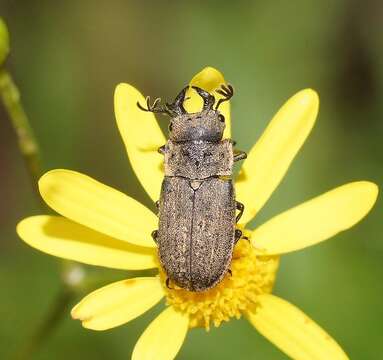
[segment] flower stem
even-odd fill
[[[40,201],[41,206],[43,210],[48,209],[41,198],[38,189],[38,181],[43,172],[42,163],[38,144],[27,116],[21,103],[19,90],[15,84],[10,73],[3,68],[0,68],[0,97],[8,114],[17,137],[20,151],[24,159],[34,190]],[[15,359],[22,360],[29,359],[36,352],[51,333],[55,330],[66,313],[71,302],[83,285],[84,271],[81,266],[70,261],[64,260],[61,263],[61,289],[54,300],[41,324],[38,326],[22,348],[16,355]]]
[[[74,296],[74,292],[69,288],[63,287],[56,296],[44,318],[42,322],[32,335],[22,347],[13,359],[16,360],[26,360],[31,358],[40,348],[43,343],[52,333],[57,327],[65,315]]]
[[[0,72],[0,96],[8,115],[17,136],[20,151],[25,161],[29,174],[31,178],[34,190],[37,194],[39,199],[37,184],[39,178],[42,174],[42,167],[40,154],[38,145],[26,114],[20,100],[20,93],[8,71],[1,69]]]

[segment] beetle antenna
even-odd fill
[[[232,86],[229,84],[228,83],[226,87],[224,84],[222,84],[220,89],[215,91],[217,92],[217,93],[223,96],[223,98],[219,99],[216,105],[215,110],[218,110],[218,108],[220,105],[222,103],[231,99],[231,98],[234,94],[234,90]]]
[[[160,98],[156,98],[153,103],[154,104],[150,104],[150,98],[148,95],[146,98],[146,108],[144,107],[137,101],[137,104],[138,108],[146,112],[161,113],[166,114],[170,116],[172,116],[172,114],[167,107],[157,106],[160,102],[161,100]]]
[[[202,97],[204,105],[203,106],[203,110],[209,110],[213,107],[215,100],[214,96],[209,93],[201,88],[194,86],[191,87],[196,90],[198,94]]]

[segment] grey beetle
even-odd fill
[[[226,139],[222,140],[225,124],[224,116],[218,110],[219,105],[233,96],[233,87],[223,85],[217,92],[223,96],[214,107],[215,97],[199,87],[192,87],[203,98],[203,109],[196,113],[187,113],[183,105],[188,86],[184,88],[172,103],[165,106],[158,106],[160,99],[156,99],[152,105],[148,96],[146,109],[138,103],[140,110],[168,114],[171,118],[169,128],[169,141],[158,149],[165,157],[165,175],[162,185],[160,199],[156,204],[159,211],[159,229],[154,231],[152,235],[158,246],[160,262],[168,277],[166,282],[168,286],[170,280],[181,287],[196,292],[210,289],[222,280],[230,267],[234,245],[240,239],[242,232],[234,227],[244,211],[244,206],[235,200],[235,193],[232,178],[233,162],[246,158],[246,153],[242,152],[234,153],[232,140]],[[236,217],[236,210],[240,211]]]

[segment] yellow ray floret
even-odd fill
[[[168,307],[148,326],[137,342],[133,351],[132,360],[170,360],[174,359],[183,343],[187,333],[189,320],[188,316],[177,311],[172,307]]]
[[[251,237],[251,241],[253,245],[260,253],[269,255],[280,254],[308,247],[332,237],[338,233],[351,227],[361,220],[370,211],[376,200],[378,192],[377,186],[371,182],[363,181],[359,181],[341,186],[311,200],[301,204],[273,218],[253,231]]]
[[[270,294],[266,294],[259,297],[259,306],[254,312],[249,312],[247,316],[249,321],[254,325],[256,329],[270,341],[293,359],[298,360],[348,360],[347,356],[338,344],[322,329],[306,315],[297,308],[286,301]]]
[[[153,113],[143,111],[137,107],[137,101],[141,104],[145,104],[145,99],[143,95],[131,85],[127,84],[119,84],[115,90],[114,101],[115,114],[119,131],[126,148],[129,160],[135,173],[143,187],[154,202],[158,200],[163,176],[163,155],[159,154],[157,150],[161,146],[165,144],[166,140],[159,126]]]
[[[269,198],[284,176],[294,158],[312,129],[318,112],[319,103],[319,99],[315,91],[307,89],[299,92],[289,99],[280,109],[269,124],[260,138],[248,154],[247,158],[242,165],[240,173],[236,183],[237,200],[245,204],[245,212],[240,220],[240,224],[245,225],[257,214]]]
[[[129,270],[136,270],[149,269],[157,266],[157,256],[156,251],[152,248],[137,246],[124,241],[118,240],[88,228],[63,217],[57,216],[40,215],[27,218],[21,221],[17,226],[17,232],[21,239],[31,246],[46,253],[63,258],[72,260],[91,265],[102,266],[110,268]]]
[[[78,304],[73,308],[71,314],[73,318],[81,320],[84,327],[94,330],[104,330],[119,326],[139,316],[151,308],[160,301],[164,294],[159,279],[155,277],[149,277],[145,278],[134,278],[113,283],[97,290],[88,295]]]
[[[78,223],[115,238],[126,241],[139,246],[155,247],[155,243],[151,239],[150,234],[157,224],[157,217],[148,209],[140,203],[126,195],[87,176],[70,170],[57,169],[47,172],[39,181],[39,186],[40,192],[45,202],[53,209],[62,215]]]

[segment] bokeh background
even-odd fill
[[[151,202],[132,172],[116,127],[113,112],[113,91],[118,82],[129,82],[146,94],[172,99],[194,74],[207,65],[216,66],[235,87],[236,93],[232,105],[234,138],[242,150],[249,150],[280,105],[298,90],[311,86],[318,91],[321,99],[319,118],[312,133],[281,184],[253,225],[257,225],[279,212],[341,184],[358,179],[368,179],[382,185],[383,165],[383,4],[380,0],[221,1],[100,1],[43,1],[0,0],[0,15],[7,21],[11,35],[11,54],[6,65],[20,88],[22,99],[41,147],[45,169],[68,168],[86,173],[125,192],[153,208]],[[370,215],[354,228],[320,245],[283,257],[276,286],[275,293],[297,305],[328,331],[344,348],[352,359],[382,359],[383,325],[383,245],[382,200],[378,202]],[[16,359],[46,315],[60,288],[60,261],[26,246],[15,234],[15,224],[23,217],[41,212],[17,145],[16,138],[4,108],[0,107],[0,359]],[[66,309],[57,328],[45,335],[42,347],[33,353],[32,359],[128,359],[136,340],[161,306],[125,326],[101,333],[82,329],[79,322],[72,321]],[[284,355],[263,338],[244,320],[231,322],[207,334],[202,330],[190,331],[178,359],[287,359]],[[127,276],[125,272],[85,268],[90,277],[97,278],[98,286]],[[81,291],[70,304],[82,298]]]

